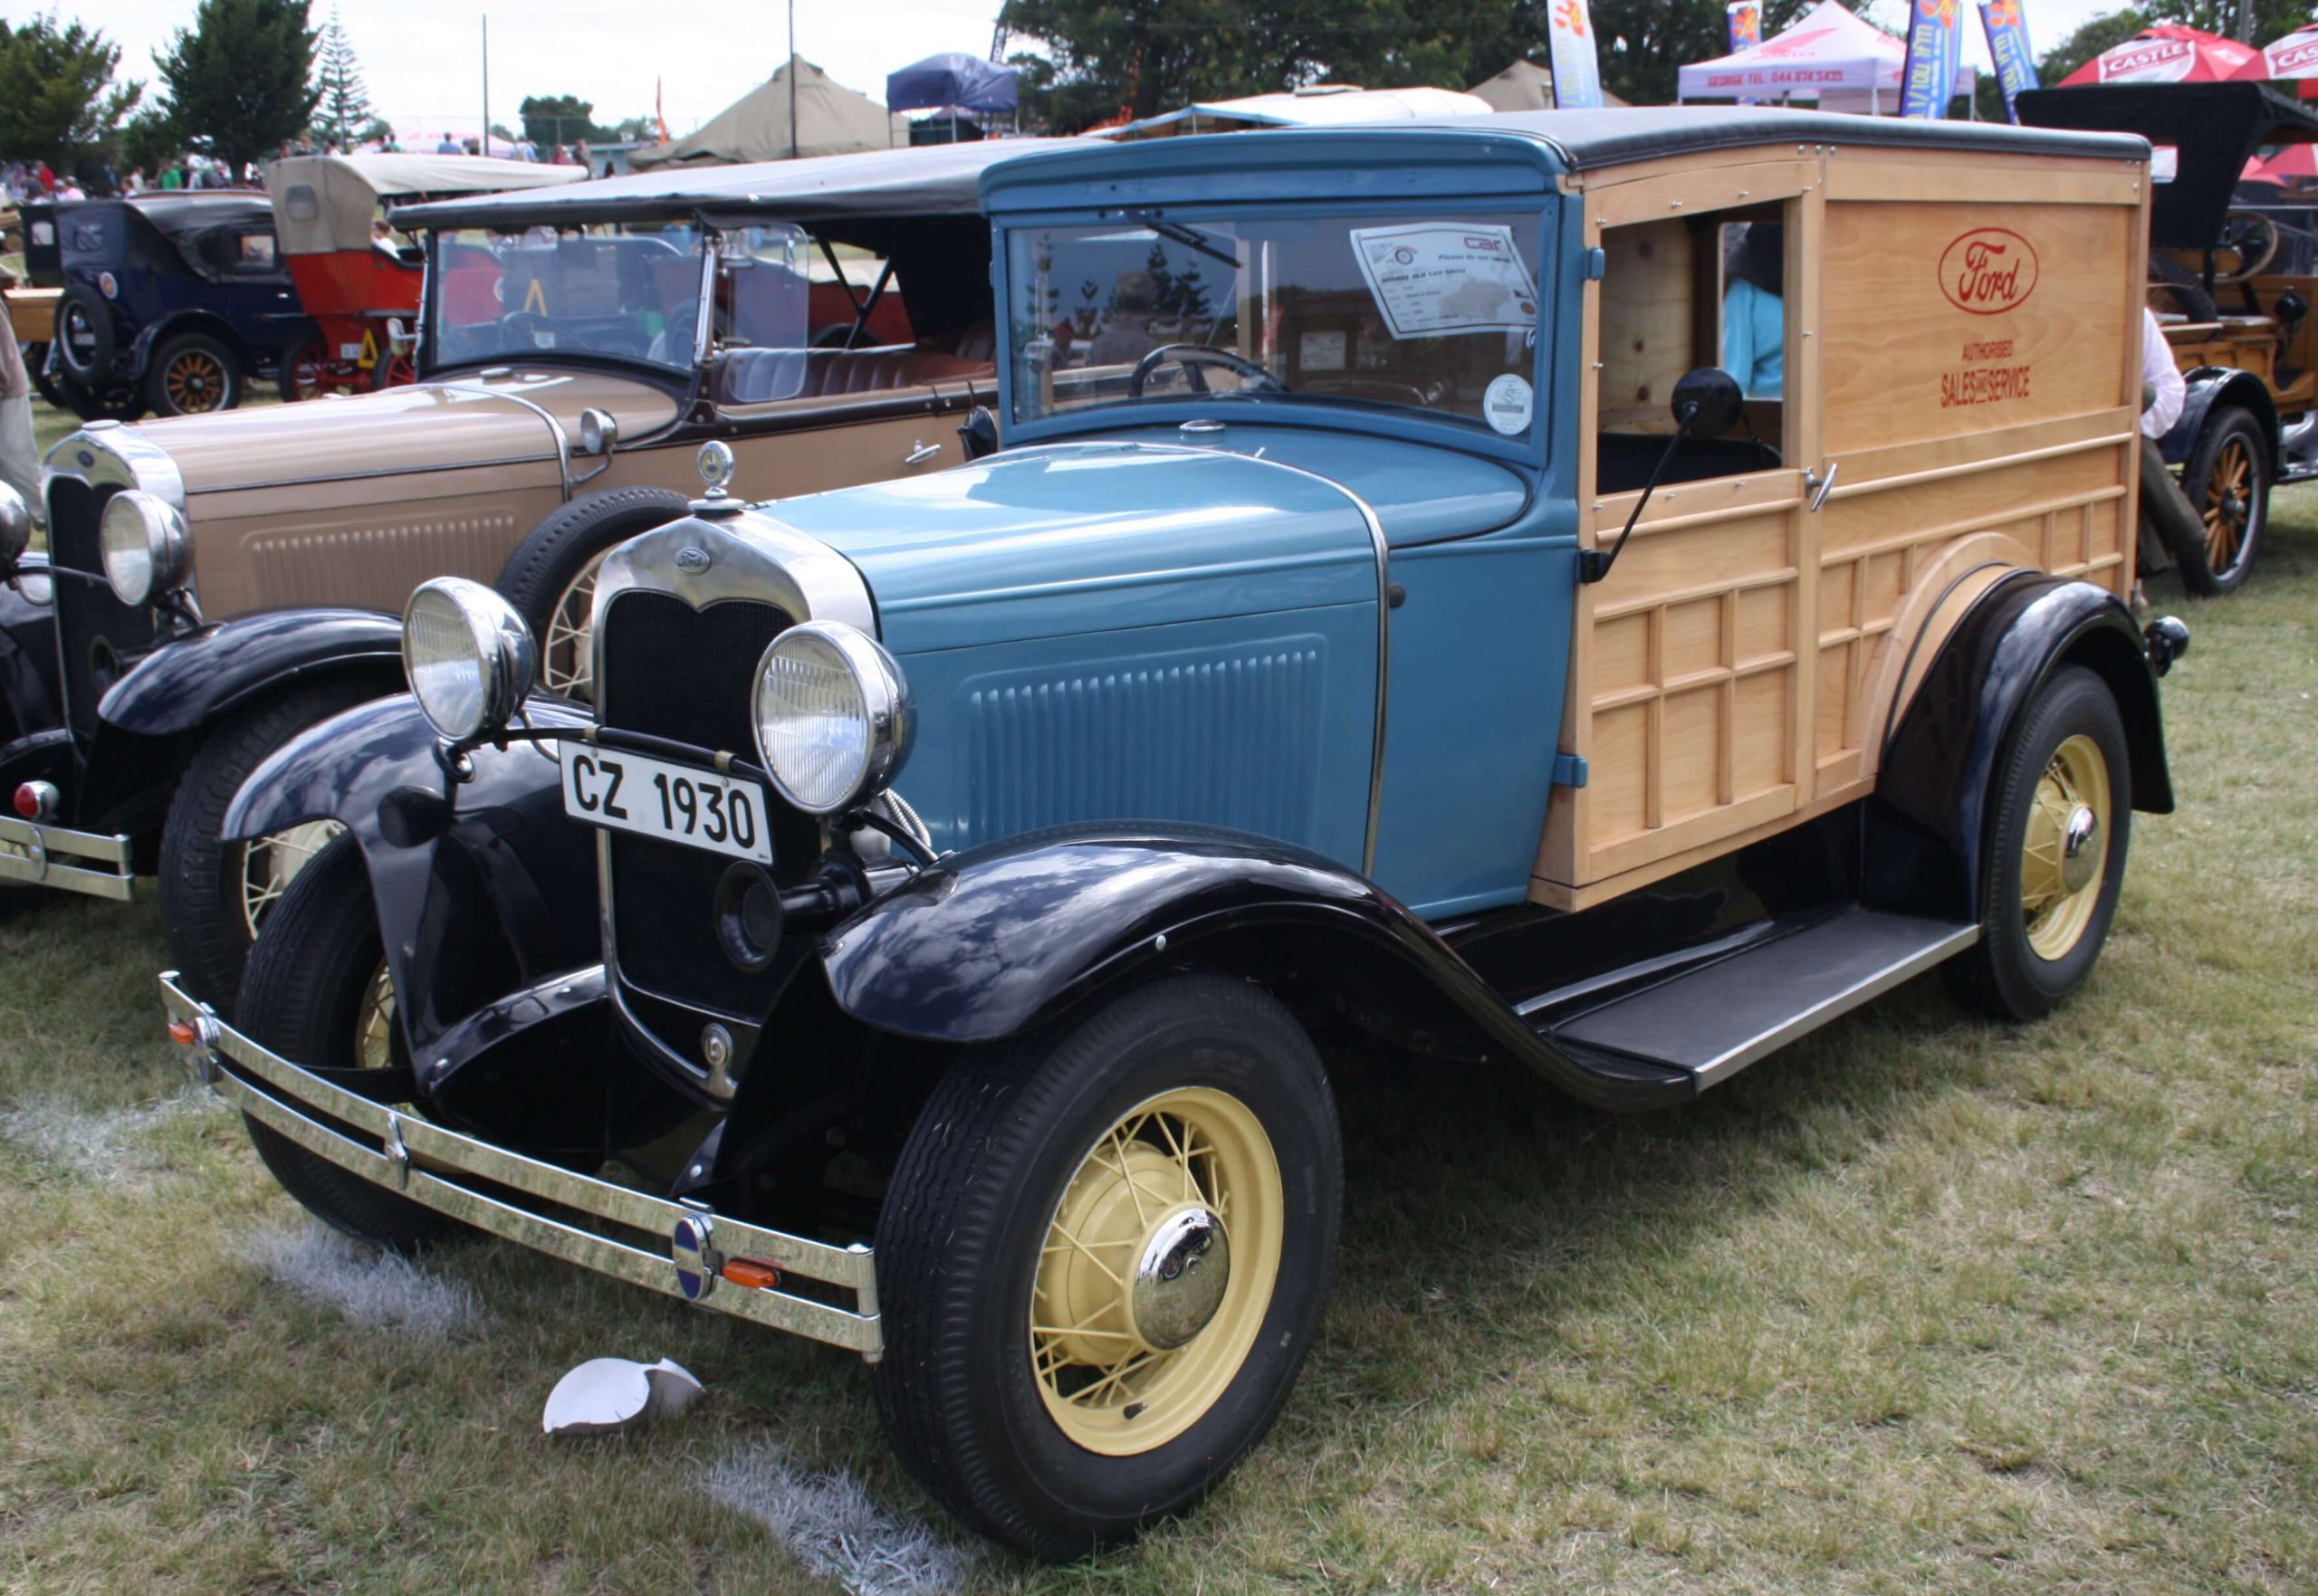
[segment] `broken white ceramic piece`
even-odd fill
[[[664,1359],[649,1366],[624,1358],[606,1357],[584,1362],[562,1377],[551,1393],[543,1414],[542,1429],[548,1435],[583,1435],[605,1433],[673,1416],[703,1392],[702,1383],[675,1362]]]

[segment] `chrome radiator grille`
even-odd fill
[[[157,635],[149,609],[120,604],[104,580],[100,536],[100,516],[115,488],[95,486],[73,475],[51,477],[47,491],[52,564],[62,569],[89,573],[95,580],[62,578],[54,583],[55,628],[68,725],[83,740],[95,732],[101,699],[133,659],[151,647]]]
[[[603,615],[597,707],[602,723],[756,760],[749,698],[754,667],[767,645],[791,622],[779,607],[753,601],[725,601],[699,611],[668,594],[634,588],[614,596]],[[622,832],[609,832],[612,927],[618,975],[630,985],[679,1002],[753,1020],[765,978],[742,972],[727,961],[713,932],[714,889],[731,861],[719,855]],[[818,826],[774,801],[771,816],[775,877],[784,884],[808,874],[818,859]]]

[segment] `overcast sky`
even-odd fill
[[[491,117],[512,128],[523,97],[570,92],[594,102],[596,119],[606,124],[652,110],[656,80],[664,85],[666,115],[680,137],[770,76],[789,49],[785,6],[777,0],[486,0],[485,5],[434,0],[341,0],[340,15],[361,62],[374,108],[399,126],[472,132],[481,118],[481,17],[489,14]],[[797,50],[841,81],[882,100],[886,73],[936,52],[988,53],[997,0],[796,0]],[[152,80],[151,57],[193,14],[193,0],[53,0],[58,10],[97,25],[125,46],[121,75]],[[2103,0],[2025,0],[2033,41],[2043,50],[2093,15],[2115,7]],[[1874,0],[1870,14],[1889,28],[1904,22],[1905,0]],[[1985,43],[1968,8],[1965,59],[1986,64]],[[316,0],[317,21],[329,14],[328,0]]]

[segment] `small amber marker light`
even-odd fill
[[[197,1035],[195,1026],[189,1021],[182,1019],[169,1021],[168,1027],[168,1034],[172,1040],[179,1045],[191,1046],[196,1042]]]
[[[770,1289],[778,1285],[780,1277],[777,1268],[769,1263],[741,1257],[731,1257],[724,1262],[721,1273],[723,1279],[736,1285],[752,1289]]]

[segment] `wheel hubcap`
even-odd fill
[[[2055,960],[2074,948],[2091,922],[2106,872],[2106,831],[2112,798],[2106,764],[2096,743],[2078,734],[2064,741],[2051,755],[2034,794],[2023,850],[2021,878],[2021,910],[2031,949],[2044,960]]]
[[[1068,1438],[1092,1451],[1120,1457],[1151,1450],[1192,1428],[1226,1391],[1248,1355],[1271,1299],[1282,1253],[1284,1201],[1278,1163],[1260,1123],[1238,1099],[1209,1088],[1186,1088],[1157,1095],[1122,1116],[1084,1156],[1048,1227],[1028,1316],[1030,1360],[1047,1410]]]

